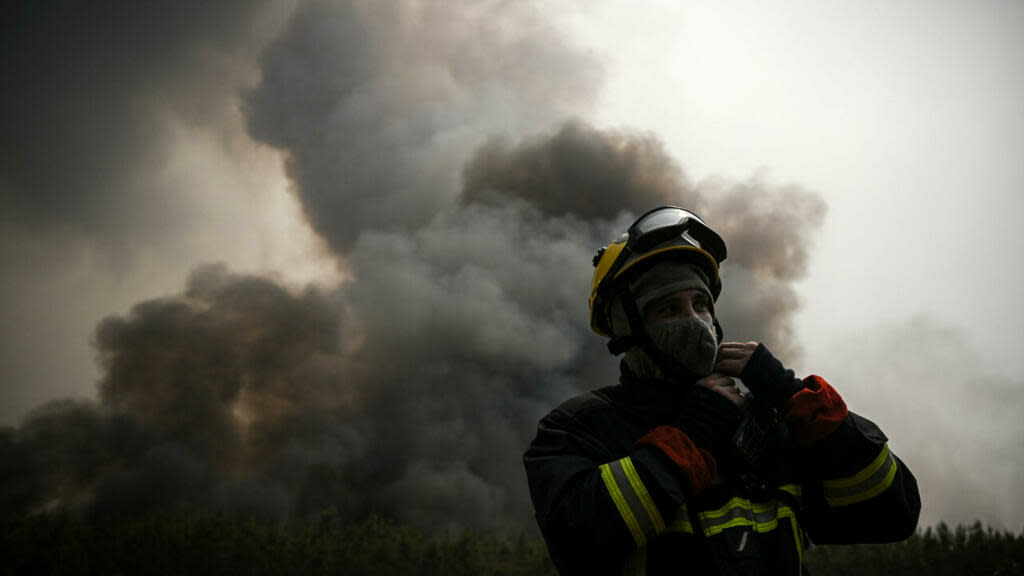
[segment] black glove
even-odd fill
[[[676,425],[687,434],[696,445],[711,452],[721,466],[731,455],[732,440],[741,418],[741,411],[732,401],[713,391],[701,386],[693,385],[689,389],[682,404]]]
[[[796,378],[792,370],[787,370],[768,350],[761,342],[750,357],[740,376],[743,383],[759,401],[770,407],[779,408],[791,397],[797,392],[805,387],[802,381]]]

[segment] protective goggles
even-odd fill
[[[726,258],[726,248],[723,240],[705,224],[701,218],[692,212],[681,208],[668,206],[657,208],[646,213],[637,219],[627,231],[628,238],[627,247],[631,253],[644,254],[667,242],[677,241],[681,238],[691,245],[707,252],[719,264]]]
[[[609,335],[607,308],[619,278],[634,266],[655,257],[677,251],[693,253],[706,262],[710,290],[714,299],[721,293],[721,286],[718,267],[726,257],[725,242],[694,213],[678,207],[666,206],[649,211],[636,220],[625,233],[609,245],[598,250],[593,259],[595,269],[589,303],[591,326],[596,333],[605,336]]]

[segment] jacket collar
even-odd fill
[[[695,382],[690,379],[641,379],[628,367],[624,361],[620,361],[620,383],[626,393],[635,404],[670,410],[678,406],[684,402],[690,388]]]

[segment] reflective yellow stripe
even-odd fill
[[[798,553],[798,567],[797,574],[802,576],[803,572],[802,568],[803,562],[803,544],[800,529],[799,529],[795,515],[790,516],[791,525],[795,541],[795,545]]]
[[[838,497],[834,497],[826,496],[826,502],[833,507],[840,507],[854,504],[874,498],[889,488],[894,480],[897,470],[898,469],[894,461],[886,473],[880,480],[861,492],[849,495]]]
[[[653,524],[655,529],[655,533],[659,533],[665,530],[665,524],[658,510],[645,487],[641,481],[630,458],[626,457],[620,461],[630,483],[633,489],[639,498],[642,504]]]
[[[650,537],[664,531],[665,524],[629,457],[627,457],[601,465],[602,477],[616,506],[630,530],[638,547],[644,546]]]
[[[798,484],[786,484],[779,486],[779,489],[792,495],[798,497],[802,497],[802,486]]]
[[[763,503],[752,503],[748,500],[739,497],[730,499],[722,508],[699,513],[703,526],[703,531],[706,536],[710,536],[720,533],[726,529],[744,526],[752,528],[756,532],[767,532],[777,529],[779,518],[795,518],[795,512],[788,506],[780,505],[774,500]]]
[[[886,461],[889,455],[888,445],[884,444],[879,454],[873,462],[853,476],[832,480],[823,481],[824,488],[843,488],[852,486],[862,482],[876,472]]]
[[[798,484],[788,484],[779,486],[779,489],[793,496],[797,499],[798,504],[802,507],[802,486]]]
[[[788,518],[793,535],[798,558],[798,574],[802,573],[803,559],[803,546],[802,535],[796,512],[790,507],[773,500],[765,502],[752,502],[747,499],[734,497],[720,508],[699,513],[703,534],[707,537],[711,537],[731,528],[746,527],[757,533],[766,533],[778,529],[780,520]],[[688,519],[687,507],[683,505],[678,510],[675,519],[667,529],[668,532],[683,532],[693,534],[694,530]],[[801,494],[800,486],[788,485],[786,492]]]
[[[713,519],[722,517],[729,513],[736,508],[743,508],[747,510],[751,510],[751,504],[749,500],[737,497],[731,499],[721,508],[700,513],[700,517],[703,519]]]
[[[601,472],[602,478],[619,512],[630,531],[637,545],[641,547],[645,545],[646,541],[645,536],[618,486],[612,474],[609,464],[604,464],[598,467]]]
[[[735,518],[724,523],[705,526],[704,532],[708,536],[720,533],[726,529],[743,526],[747,526],[753,528],[755,532],[764,533],[777,529],[778,525],[778,519],[788,517],[795,518],[795,514],[792,509],[786,506],[779,506],[777,515],[770,520],[763,522],[758,522],[749,518]]]
[[[891,486],[898,467],[886,443],[876,459],[866,467],[851,477],[823,481],[823,490],[826,502],[830,507],[838,507],[854,504],[874,498]]]
[[[695,533],[689,518],[688,509],[684,503],[677,511],[674,521],[666,529],[667,532],[682,532],[691,534]]]

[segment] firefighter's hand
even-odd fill
[[[686,433],[698,447],[708,450],[720,464],[728,458],[733,437],[741,419],[741,409],[724,393],[713,389],[706,383],[701,385],[689,387],[684,401],[680,404],[677,418],[672,424]]]
[[[718,349],[714,371],[723,375],[738,377],[742,374],[755,350],[758,348],[758,342],[747,342],[743,343],[735,342],[723,342]]]
[[[781,362],[772,355],[764,345],[753,342],[742,343],[726,342],[720,346],[715,368],[718,373],[729,376],[738,376],[753,396],[770,406],[780,407],[790,398],[805,386],[803,381],[794,377],[793,371],[786,369]]]
[[[734,380],[730,377],[718,372],[713,373],[696,381],[696,384],[715,392],[721,395],[729,400],[738,407],[741,408],[746,404],[746,398]]]

